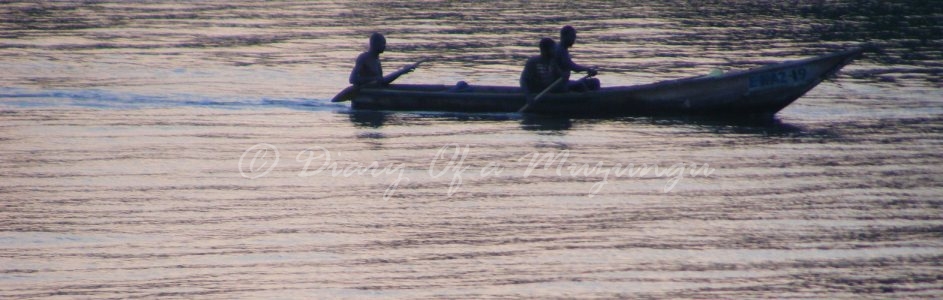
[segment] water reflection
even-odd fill
[[[388,112],[368,110],[352,110],[347,113],[351,122],[353,123],[355,127],[366,128],[379,128],[383,126],[386,121]]]
[[[518,122],[521,129],[531,131],[562,131],[570,129],[573,124],[571,118],[530,114],[471,114],[467,113],[433,112],[424,113],[363,110],[351,110],[346,112],[340,111],[336,113],[347,114],[350,121],[357,128],[380,128],[384,126],[413,126],[430,123],[453,122],[457,123],[478,122]]]
[[[729,117],[693,116],[673,116],[671,117],[652,117],[648,122],[659,125],[666,126],[692,126],[710,132],[718,134],[741,134],[767,136],[803,136],[812,134],[803,127],[785,122],[774,116]],[[640,122],[636,118],[630,122]]]
[[[573,121],[571,118],[555,116],[549,116],[533,114],[524,114],[520,123],[521,129],[531,131],[565,131],[570,129],[573,125]]]
[[[451,123],[459,124],[474,122],[487,122],[509,124],[517,123],[520,129],[537,133],[563,133],[572,129],[576,125],[586,125],[612,123],[621,123],[630,126],[637,125],[641,127],[649,126],[686,127],[707,133],[720,134],[738,134],[764,136],[795,137],[836,137],[825,129],[811,130],[799,125],[789,123],[774,116],[725,117],[705,116],[640,116],[609,118],[580,118],[533,114],[478,114],[456,113],[421,113],[363,110],[352,110],[338,113],[347,115],[352,125],[357,128],[378,129],[387,126],[420,126],[432,124]],[[384,137],[380,132],[357,137],[374,139]]]

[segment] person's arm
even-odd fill
[[[531,87],[533,78],[535,78],[533,62],[532,60],[528,60],[525,64],[524,68],[521,73],[520,80],[520,86],[524,94],[529,103],[532,96],[531,91]]]
[[[584,66],[574,63],[568,56],[567,60],[569,64],[572,71],[577,72],[585,72],[589,74],[591,75],[589,76],[595,76],[597,72],[594,68]]]
[[[361,67],[361,62],[359,56],[355,61],[355,66],[353,67],[349,76],[349,83],[353,85],[358,85],[360,80],[359,79],[359,71],[362,66]]]
[[[524,63],[524,69],[521,73],[521,90],[524,94],[525,103],[530,103],[534,101],[534,93],[530,90],[533,90],[537,85],[536,81],[537,77],[537,70],[534,65],[535,63],[533,59],[528,59],[526,63]]]
[[[567,57],[565,58],[566,62],[565,63],[569,66],[570,70],[574,71],[575,72],[584,72],[590,69],[576,63],[572,61],[571,57]]]
[[[360,54],[355,61],[355,65],[353,68],[349,77],[349,83],[353,85],[361,85],[367,83],[363,79],[361,74],[364,67],[364,54]]]
[[[590,73],[593,77],[597,71],[595,69],[577,64],[573,62],[571,57],[568,51],[560,51],[557,55],[557,59],[560,59],[560,67],[565,67],[572,71],[577,72],[585,72]]]
[[[426,60],[420,60],[420,61],[410,65],[405,66],[399,70],[388,75],[382,78],[382,82],[384,85],[388,85],[398,78],[403,75],[411,72],[415,70],[418,66],[420,64]]]

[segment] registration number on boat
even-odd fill
[[[806,82],[808,74],[807,70],[803,67],[789,69],[767,72],[754,75],[749,77],[749,89],[751,90],[764,89],[774,87],[789,86],[798,85]]]

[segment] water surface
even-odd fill
[[[582,1],[578,3],[353,1],[291,2],[3,2],[0,9],[0,215],[0,296],[7,298],[510,298],[521,297],[642,298],[936,298],[943,294],[943,208],[942,156],[943,120],[941,7],[928,1],[768,1]],[[576,119],[525,115],[355,111],[327,100],[346,85],[347,73],[373,31],[386,33],[390,47],[382,58],[387,70],[422,59],[432,59],[399,82],[515,85],[525,58],[536,54],[536,42],[568,23],[580,31],[574,60],[598,67],[605,86],[647,83],[808,57],[863,45],[874,49],[770,120],[728,120],[634,116],[604,119]]]

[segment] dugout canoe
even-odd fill
[[[767,65],[748,70],[734,71],[718,75],[693,77],[632,86],[606,87],[589,92],[549,93],[527,108],[528,113],[563,115],[638,115],[642,114],[719,115],[772,115],[784,108],[862,54],[862,49],[856,48],[822,56]],[[468,86],[393,84],[386,87],[364,88],[339,101],[351,100],[353,109],[415,111],[484,112],[494,113],[516,112],[524,106],[526,101],[519,87],[505,86]]]

